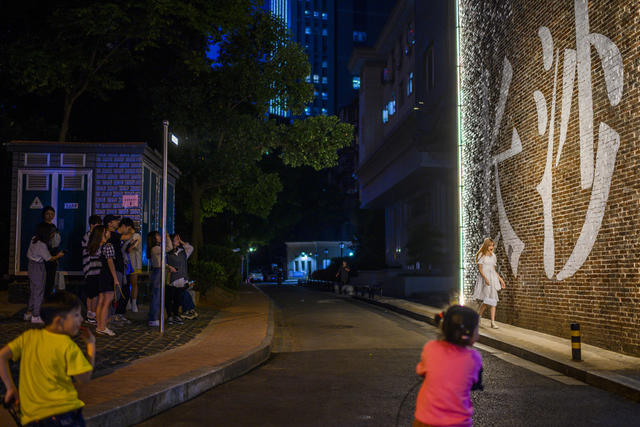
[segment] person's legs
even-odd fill
[[[180,293],[180,304],[182,307],[182,313],[185,313],[195,309],[195,305],[193,301],[189,292],[185,290],[185,291]]]
[[[480,318],[481,318],[487,306],[487,305],[483,303],[482,302],[478,311],[478,314]]]
[[[165,308],[167,313],[167,317],[170,318],[174,316],[173,312],[173,308],[174,302],[173,303],[175,293],[174,292],[175,288],[171,286],[167,285],[165,285]]]
[[[49,298],[53,293],[55,282],[55,277],[58,265],[57,261],[46,261],[44,264],[46,271],[46,277],[44,295],[45,298]]]
[[[491,322],[491,326],[494,328],[496,328],[495,322],[496,306],[491,306],[490,309]]]
[[[158,315],[160,308],[160,296],[161,291],[160,287],[161,283],[161,274],[160,269],[153,269],[151,276],[151,286],[152,288],[150,305],[148,319],[149,321],[153,321],[158,320]]]
[[[97,318],[97,330],[102,330],[106,329],[107,325],[110,307],[114,297],[114,292],[101,292],[98,297]]]
[[[137,312],[138,310],[137,306],[138,286],[138,275],[137,273],[133,273],[128,277],[130,278],[131,288],[131,311],[133,312]]]
[[[27,313],[32,315],[34,317],[39,317],[40,313],[40,309],[43,299],[45,290],[46,272],[44,264],[31,261],[29,261],[28,271],[28,275],[30,282],[30,296],[27,309]]]

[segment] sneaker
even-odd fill
[[[173,323],[176,324],[182,325],[184,323],[182,317],[180,316],[174,316],[173,319]]]
[[[132,300],[131,303],[131,312],[138,312],[138,309],[137,305],[136,300]]]
[[[38,316],[32,316],[31,319],[30,318],[32,324],[44,324],[44,321]]]
[[[169,316],[166,321],[167,324],[174,324],[174,318],[173,316]]]
[[[126,310],[131,310],[131,301],[130,299],[127,303],[126,308]]]
[[[30,312],[26,312],[23,317],[24,320],[26,321],[30,321],[32,318],[32,314]]]
[[[116,334],[115,332],[108,328],[103,329],[105,330],[97,330],[96,328],[96,333],[98,334],[110,336],[115,336]]]
[[[85,321],[88,323],[93,324],[93,325],[97,324],[97,322],[95,318],[93,318],[87,317]]]
[[[183,319],[192,320],[194,319],[198,316],[193,313],[193,310],[190,310],[182,314],[181,316]]]
[[[159,320],[148,321],[148,326],[153,327],[159,327],[160,325],[160,324]]]

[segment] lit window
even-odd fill
[[[356,90],[360,89],[360,77],[358,76],[354,76],[352,79],[352,88]]]
[[[307,75],[305,78],[305,82],[310,83],[311,79],[310,75]]]
[[[323,20],[327,20],[328,18],[328,14],[325,12],[322,13],[322,18]]]
[[[365,42],[367,39],[367,33],[363,31],[353,31],[353,41],[360,42]]]
[[[328,34],[328,32],[326,28],[323,28],[322,31],[322,36],[327,36]]]
[[[328,99],[328,97],[327,92],[322,92],[322,99],[324,100]]]
[[[314,74],[313,77],[313,82],[315,83],[319,83],[320,79],[319,81],[319,76],[318,74]]]
[[[395,114],[396,110],[396,102],[395,97],[390,101],[388,102],[387,107],[388,112],[389,116],[391,116]]]
[[[412,71],[409,75],[409,78],[407,86],[407,95],[410,95],[413,91],[413,73]]]
[[[328,81],[327,77],[322,77],[322,82],[323,84],[327,84],[328,82]]]
[[[309,107],[305,107],[304,111],[307,116],[311,115],[311,108]]]
[[[327,115],[327,110],[326,108],[322,108],[321,111],[323,115]]]
[[[326,61],[322,61],[322,68],[327,68],[328,66],[328,62]]]
[[[314,11],[313,15],[315,16],[313,17],[317,17],[315,18],[319,17],[319,13],[318,11]]]
[[[382,111],[382,121],[383,123],[387,123],[388,121],[388,113],[387,108],[384,108]]]
[[[305,16],[309,16],[310,15],[310,11],[309,10],[305,10],[304,12]]]
[[[305,27],[305,34],[306,34],[310,35],[311,33],[311,27]]]

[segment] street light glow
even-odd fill
[[[172,133],[171,136],[171,142],[177,146],[179,144],[179,140],[177,136]]]

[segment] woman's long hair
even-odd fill
[[[102,225],[96,225],[90,235],[89,240],[87,247],[88,251],[90,255],[95,255],[97,252],[102,242],[105,232],[106,228]]]
[[[152,248],[155,246],[159,245],[155,237],[159,235],[159,231],[152,231],[148,233],[147,238],[147,246],[146,250],[148,259],[151,260],[152,254]]]
[[[489,238],[485,238],[481,247],[477,253],[476,254],[475,259],[476,263],[478,262],[479,258],[488,254],[488,249],[489,245],[495,245],[493,240]]]

